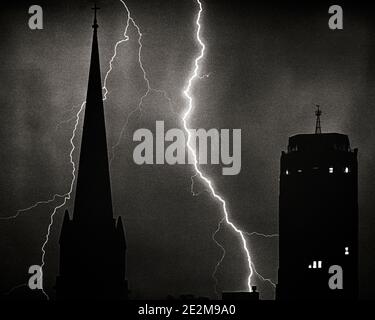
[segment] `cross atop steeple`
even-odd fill
[[[94,4],[94,8],[91,9],[94,10],[94,24],[91,26],[95,29],[99,28],[98,27],[97,20],[97,10],[101,9],[95,5],[97,4],[95,2]]]
[[[321,130],[320,115],[321,117],[322,112],[319,105],[316,105],[317,109],[315,112],[316,118],[317,116],[316,120],[316,123],[315,134],[320,134],[322,133]]]

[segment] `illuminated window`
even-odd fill
[[[349,173],[349,168],[347,167],[345,167],[344,171],[345,173]]]
[[[285,173],[287,175],[289,175],[289,171],[287,169]]]
[[[329,173],[333,173],[333,167],[330,167],[329,169]]]
[[[302,173],[302,170],[300,169],[298,169],[298,173]]]
[[[349,247],[345,247],[345,255],[349,255]]]
[[[319,261],[314,260],[313,263],[308,265],[308,268],[311,269],[322,269],[322,261],[319,260]]]

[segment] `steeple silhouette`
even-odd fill
[[[90,69],[83,129],[76,191],[75,206],[74,210],[76,219],[80,221],[89,219],[92,220],[100,219],[104,224],[104,218],[108,223],[112,218],[112,205],[106,136],[102,91],[97,33],[98,26],[95,16],[93,27],[93,36]]]
[[[97,33],[98,26],[96,16],[97,7],[95,6],[92,47],[88,86],[82,136],[73,218],[71,221],[67,210],[65,214],[60,239],[60,274],[57,279],[56,287],[58,299],[96,299],[127,298],[127,283],[125,279],[125,260],[126,250],[125,235],[121,218],[118,218],[117,225],[113,215],[105,124]]]

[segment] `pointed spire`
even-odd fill
[[[97,20],[97,10],[101,9],[100,8],[96,6],[96,3],[94,3],[94,8],[91,9],[94,10],[94,22],[92,26],[94,29],[95,31],[98,27]]]
[[[87,224],[106,221],[109,223],[113,218],[110,178],[108,159],[108,153],[102,91],[101,75],[97,31],[96,15],[95,13],[91,57],[86,101],[81,144],[74,211],[73,220],[77,219],[83,221]],[[95,12],[98,8],[95,5]]]
[[[320,111],[320,106],[318,105],[316,105],[317,109],[315,112],[316,118],[317,116],[316,121],[316,123],[315,134],[319,134],[323,133],[321,131],[321,126],[320,117],[322,113],[321,109]]]
[[[98,9],[95,4],[91,58],[89,70],[87,94],[85,105],[79,161],[77,169],[75,198],[73,215],[71,220],[66,210],[60,238],[60,261],[59,274],[56,284],[56,297],[63,300],[80,299],[109,300],[127,297],[128,289],[126,278],[126,247],[124,230],[121,218],[116,222],[113,215],[110,178],[104,109],[103,102],[100,64],[97,31],[96,9]],[[109,275],[103,282],[102,274]],[[92,268],[95,264],[96,268]]]

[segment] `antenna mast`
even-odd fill
[[[321,131],[321,126],[320,117],[322,113],[321,109],[320,111],[320,106],[318,105],[316,105],[317,109],[315,112],[316,118],[316,123],[315,134],[319,134],[323,133]]]

